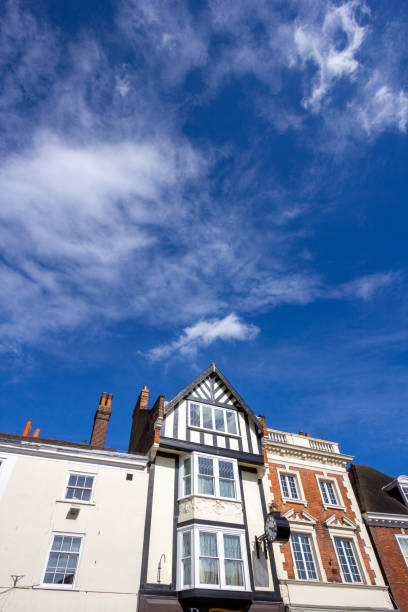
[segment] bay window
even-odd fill
[[[238,469],[236,460],[217,457],[205,454],[193,453],[181,462],[180,497],[184,497],[190,495],[199,495],[236,500],[240,499],[238,483]]]
[[[178,552],[180,561],[178,581],[179,589],[194,588],[245,590],[250,588],[246,555],[245,536],[243,531],[218,527],[210,528],[206,526],[194,525],[180,530],[178,534]]]

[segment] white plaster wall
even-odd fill
[[[183,401],[177,406],[178,414],[178,439],[182,440],[186,440],[186,432],[187,402]]]
[[[255,426],[252,420],[250,418],[249,423],[249,428],[252,445],[253,453],[257,454],[258,452],[258,446],[257,437],[255,431]]]
[[[242,471],[242,480],[247,520],[250,548],[249,555],[252,562],[254,577],[255,588],[262,590],[273,590],[273,585],[270,567],[269,556],[266,560],[262,550],[258,560],[255,545],[255,536],[260,536],[264,531],[264,519],[259,491],[257,474],[252,472]]]
[[[156,583],[158,576],[158,565],[162,554],[165,554],[165,562],[162,561],[162,569],[160,578],[162,583],[169,584],[172,582],[172,561],[173,539],[173,510],[175,478],[175,459],[170,457],[164,457],[159,455],[156,459],[152,508],[150,540],[147,579],[151,583]]]
[[[88,462],[20,455],[15,458],[15,464],[0,504],[0,591],[11,585],[10,574],[25,575],[18,583],[18,587],[31,587],[41,582],[53,531],[84,534],[84,538],[75,587],[79,592],[60,590],[21,588],[12,591],[0,597],[0,609],[4,612],[11,610],[15,612],[30,610],[85,610],[90,612],[99,610],[103,599],[103,610],[135,610],[140,573],[147,486],[147,471],[120,467],[93,464]],[[95,475],[94,497],[95,505],[67,503],[58,500],[63,498],[69,471],[90,473]],[[74,506],[81,509],[77,520],[66,519],[69,508]],[[126,473],[133,473],[133,481],[126,481]],[[118,594],[110,596],[104,595],[106,591]]]
[[[246,435],[246,424],[245,419],[242,412],[238,411],[237,413],[241,435],[243,450],[243,452],[249,452],[247,436]]]
[[[317,606],[339,605],[343,607],[360,607],[363,609],[378,608],[393,609],[392,605],[385,587],[362,587],[350,585],[344,586],[336,586],[324,584],[309,583],[295,584],[291,583],[286,585],[286,589],[282,590],[283,598],[285,603],[298,604]]]
[[[165,415],[164,422],[164,431],[162,435],[166,437],[173,438],[174,416],[174,414],[177,409],[177,408],[178,407],[174,408]]]

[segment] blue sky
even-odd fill
[[[0,358],[0,431],[20,433],[28,417],[45,437],[83,441],[88,439],[100,392],[114,393],[113,411],[107,443],[126,451],[132,409],[143,383],[169,399],[214,360],[256,413],[264,413],[271,427],[339,441],[342,451],[355,455],[357,461],[395,475],[407,472],[406,449],[408,391],[407,328],[407,141],[408,115],[407,8],[404,3],[297,0],[248,2],[239,0],[186,1],[58,2],[13,0],[2,3],[0,25],[0,202]]]

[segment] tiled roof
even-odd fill
[[[36,438],[14,434],[0,432],[0,440],[21,441],[36,443],[47,444],[59,446],[65,446],[75,448],[87,449],[92,450],[103,450],[116,452],[116,449],[110,447],[106,447],[92,446],[88,444],[75,442],[52,439],[38,437]]]
[[[350,480],[355,491],[362,512],[375,512],[387,514],[399,514],[408,515],[408,508],[401,502],[393,496],[393,491],[384,491],[381,489],[395,479],[368,466],[352,464],[349,469]]]

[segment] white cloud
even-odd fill
[[[365,88],[361,101],[350,105],[351,111],[356,113],[356,123],[360,124],[367,135],[375,135],[387,129],[395,128],[402,132],[406,132],[408,117],[408,95],[403,89],[394,89],[390,86],[386,84],[381,85],[377,83],[377,79],[373,79]]]
[[[198,348],[208,346],[218,340],[231,341],[248,341],[253,339],[259,332],[259,328],[252,324],[244,323],[234,312],[221,319],[216,319],[202,320],[191,326],[184,329],[178,339],[168,344],[163,344],[148,351],[147,356],[153,361],[158,361],[167,358],[173,354],[186,355],[195,355]]]
[[[360,65],[356,56],[362,45],[366,32],[366,27],[359,25],[356,18],[356,9],[366,6],[360,2],[352,0],[339,6],[329,5],[321,26],[317,27],[309,24],[299,24],[295,30],[294,39],[301,62],[306,65],[308,61],[314,62],[318,69],[317,75],[313,78],[311,93],[304,101],[304,106],[315,112],[319,111],[322,99],[326,96],[335,81],[345,76],[352,77]]]
[[[31,149],[5,159],[0,167],[1,219],[0,240],[6,265],[2,269],[3,282],[10,287],[0,295],[0,307],[4,313],[1,329],[4,337],[12,337],[15,332],[23,340],[37,339],[44,330],[71,327],[101,315],[114,318],[146,310],[144,299],[153,298],[146,275],[147,260],[153,269],[155,257],[154,251],[162,231],[171,231],[187,212],[182,193],[187,183],[202,171],[203,163],[187,144],[161,140],[146,142],[93,143],[81,146],[65,142],[48,134],[42,134]],[[139,299],[135,299],[139,287],[144,288]],[[166,278],[166,268],[163,264],[160,274]]]
[[[395,272],[390,272],[386,273],[377,273],[362,276],[340,286],[332,291],[332,297],[337,298],[347,297],[368,300],[374,297],[375,294],[381,290],[395,283],[399,278],[399,274]]]

